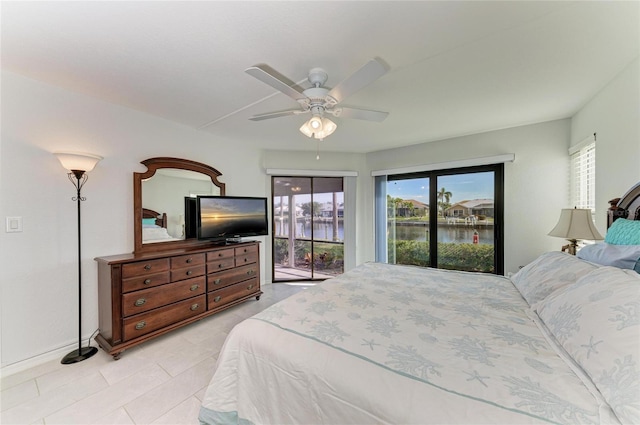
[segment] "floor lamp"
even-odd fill
[[[102,158],[96,155],[64,152],[53,153],[61,163],[63,167],[69,171],[68,177],[77,190],[77,195],[71,199],[77,202],[77,234],[78,256],[78,335],[78,349],[67,354],[61,361],[62,364],[70,364],[82,361],[96,354],[98,348],[89,346],[82,348],[82,304],[81,289],[82,285],[81,264],[82,259],[81,252],[81,201],[86,200],[81,195],[81,190],[88,177],[87,172],[91,171]]]

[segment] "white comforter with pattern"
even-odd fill
[[[200,419],[202,423],[345,424],[383,423],[396,424],[565,423],[569,424],[632,423],[639,410],[638,400],[625,401],[627,417],[619,417],[588,373],[562,347],[542,321],[509,279],[501,276],[369,263],[303,291],[243,322],[232,330],[220,354],[216,370],[202,405]],[[562,254],[555,267],[564,274],[562,287],[569,285],[597,267]],[[636,379],[628,391],[638,390],[638,366],[634,363],[626,379]],[[572,270],[564,261],[584,267],[589,271]],[[520,277],[535,274],[530,268],[519,273]],[[549,270],[543,267],[536,273],[545,277]]]

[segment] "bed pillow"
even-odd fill
[[[161,240],[166,239],[171,239],[171,237],[168,233],[166,228],[158,227],[143,227],[143,241]]]
[[[627,269],[633,269],[640,258],[640,245],[615,245],[604,242],[587,245],[580,249],[577,253],[577,257],[587,261],[601,265],[617,267]]]
[[[640,424],[640,339],[640,275],[631,271],[604,266],[579,279],[575,284],[564,288],[551,295],[536,306],[537,313],[553,337],[589,376],[622,423]]]
[[[609,227],[604,240],[606,243],[618,245],[640,245],[640,220],[628,220],[623,218],[619,218]]]
[[[554,291],[567,285],[574,283],[581,277],[587,274],[597,268],[597,266],[581,260],[572,255],[559,251],[553,251],[543,254],[531,263],[524,267],[511,277],[511,280],[527,302],[531,305],[542,300]]]
[[[156,226],[156,219],[154,218],[143,218],[142,221],[143,226]]]

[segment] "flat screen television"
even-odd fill
[[[197,218],[197,238],[203,240],[230,241],[236,241],[243,237],[267,235],[268,231],[267,198],[230,196],[198,196],[196,200]]]

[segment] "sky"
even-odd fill
[[[493,199],[494,172],[483,172],[481,173],[473,173],[444,176],[438,176],[438,191],[443,187],[452,194],[450,201],[451,204],[465,200],[478,199]],[[420,178],[418,179],[388,181],[387,186],[387,194],[394,198],[413,199],[425,203],[429,202],[429,178]]]

